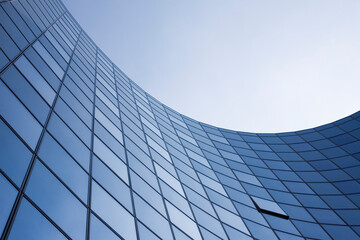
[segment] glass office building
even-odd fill
[[[267,239],[360,239],[360,112],[326,125],[302,131],[274,134],[261,134],[232,131],[211,126],[186,117],[167,107],[145,92],[125,75],[90,39],[59,0],[19,0],[11,2],[1,0],[0,9],[0,239],[166,239]]]

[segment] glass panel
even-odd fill
[[[192,204],[192,209],[193,209],[196,220],[198,224],[203,226],[213,233],[219,236],[223,239],[227,239],[226,234],[220,222],[216,219],[210,216],[210,215],[203,211],[193,205]]]
[[[118,128],[115,124],[111,121],[97,108],[95,108],[95,117],[110,133],[118,140],[122,143],[123,143],[123,139],[121,131]],[[120,127],[120,123],[118,123],[119,125]]]
[[[270,226],[274,229],[276,229],[289,233],[297,235],[301,235],[300,234],[294,226],[291,221],[281,218],[266,214],[264,216],[268,222]]]
[[[189,157],[206,166],[210,168],[211,168],[211,167],[208,162],[208,160],[194,152],[186,148],[185,149]]]
[[[162,180],[167,183],[179,193],[183,196],[185,196],[180,183],[177,179],[170,174],[157,164],[155,162],[155,166],[157,174]]]
[[[134,199],[135,207],[137,218],[141,221],[151,229],[159,236],[163,239],[173,239],[168,221],[143,200],[136,194],[134,194]]]
[[[93,171],[92,175],[109,193],[131,212],[133,211],[131,200],[131,195],[129,187],[122,181],[107,167],[95,156],[93,158]]]
[[[77,135],[88,147],[90,147],[91,141],[91,132],[90,130],[72,110],[65,103],[61,98],[59,98],[56,103],[55,110],[58,115]]]
[[[104,95],[97,87],[96,92],[96,94],[107,107],[117,116],[119,116],[119,111],[117,107],[105,96],[107,95]],[[96,103],[98,103],[97,101]]]
[[[0,119],[0,154],[1,156],[0,167],[19,187],[24,177],[32,155],[31,153],[25,146],[7,126]]]
[[[94,137],[94,152],[100,159],[104,161],[106,165],[107,165],[122,179],[127,183],[128,183],[128,176],[127,167],[124,162],[111,151],[100,139],[95,136]]]
[[[85,239],[86,219],[86,209],[54,176],[47,170],[43,164],[37,161],[35,165],[26,190],[26,194],[56,223],[73,239]]]
[[[212,189],[220,193],[225,196],[227,196],[227,195],[222,185],[218,182],[204,175],[199,173],[199,177],[202,183]]]
[[[345,225],[345,224],[336,214],[333,210],[327,209],[308,209],[308,210],[319,223],[338,224]]]
[[[8,239],[11,240],[18,240],[22,239],[31,240],[44,240],[55,239],[53,240],[68,239],[60,232],[38,211],[25,199],[22,200],[20,207],[16,217]]]
[[[300,231],[305,237],[319,239],[330,239],[330,238],[326,233],[318,224],[305,222],[300,221],[296,221],[294,220],[293,222]]]
[[[25,56],[21,56],[15,63],[16,66],[34,87],[44,98],[48,103],[50,105],[51,105],[55,97],[55,92],[39,73],[32,65],[27,59]]]
[[[29,145],[33,149],[35,149],[36,145],[41,133],[42,129],[40,125],[24,106],[20,103],[4,84],[0,80],[0,112],[2,116]]]
[[[54,59],[49,53],[38,40],[33,46],[39,54],[45,61],[60,79],[61,79],[64,74],[64,71]]]
[[[121,159],[125,162],[125,149],[113,135],[112,135],[97,121],[95,121],[94,126],[94,131],[97,137],[98,135],[99,139],[106,144],[108,148],[109,148]]]
[[[21,100],[24,104],[36,117],[43,125],[47,117],[50,109],[48,105],[21,74],[18,72],[14,66],[10,66],[2,75],[1,77],[5,82],[11,89]]]
[[[226,231],[228,235],[230,240],[240,240],[238,239],[245,240],[252,240],[253,238],[241,232],[236,229],[231,227],[224,224],[224,228]]]
[[[81,168],[50,135],[46,133],[42,142],[38,155],[45,163],[48,166],[54,171],[56,175],[60,177],[82,200],[82,201],[87,202],[88,182],[88,176],[85,171],[81,169]]]
[[[268,226],[268,225],[263,216],[260,212],[255,209],[245,205],[235,202],[234,203],[234,204],[238,211],[240,216],[241,216],[255,222],[263,225]]]
[[[48,129],[50,132],[60,143],[81,165],[83,167],[88,171],[89,166],[89,162],[90,152],[84,143],[80,141],[80,140],[65,124],[56,114],[53,114],[49,123]]]
[[[104,239],[109,240],[114,240],[121,239],[113,232],[96,217],[92,214],[91,213],[91,218],[90,223],[91,221],[90,232],[90,240],[100,240]]]
[[[257,239],[276,240],[278,239],[274,233],[271,229],[255,223],[250,221],[244,220],[249,229],[253,236]]]
[[[337,239],[360,239],[351,229],[351,228],[346,226],[328,225],[323,225],[327,232],[331,234],[332,238]]]
[[[160,179],[161,190],[162,188],[162,194],[164,198],[165,198],[171,203],[175,206],[177,207],[183,212],[191,218],[194,219],[190,208],[187,200],[185,199],[179,194],[166,184],[162,181]]]
[[[116,231],[123,237],[126,239],[136,239],[135,221],[132,215],[100,187],[97,183],[93,181],[92,184],[92,209],[105,221]]]
[[[137,193],[143,198],[151,205],[158,210],[161,214],[166,215],[165,206],[164,208],[163,200],[162,196],[152,188],[140,177],[135,173],[132,170],[130,174],[131,178],[131,182],[133,190]],[[141,175],[143,173],[139,172],[140,176]]]
[[[0,172],[0,207],[0,236],[1,236],[10,213],[18,192],[2,174]]]
[[[48,30],[46,33],[45,31],[45,35],[49,40],[55,47],[65,60],[68,62],[70,58],[69,56],[64,50],[58,42]]]
[[[142,223],[138,221],[137,224],[138,226],[139,236],[141,240],[160,240],[160,238],[159,238],[152,232],[142,224]]]
[[[169,214],[170,220],[171,220],[173,224],[177,225],[180,229],[186,233],[191,237],[194,239],[202,239],[198,229],[197,224],[184,214],[171,204],[167,201],[166,200],[166,204]]]
[[[233,213],[215,205],[214,204],[215,209],[218,214],[220,219],[225,223],[245,233],[250,235],[250,234],[244,223],[240,217],[234,214]]]

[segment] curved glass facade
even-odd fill
[[[321,127],[295,132],[272,134],[261,134],[231,131],[203,124],[180,114],[162,104],[145,92],[114,65],[83,31],[61,2],[56,0],[19,0],[11,2],[2,1],[0,5],[0,229],[1,239],[234,239],[360,239],[360,112]]]

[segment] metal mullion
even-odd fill
[[[123,144],[125,151],[125,159],[127,167],[127,173],[129,182],[129,186],[131,201],[133,210],[133,214],[135,224],[135,228],[137,239],[141,238],[140,237],[139,229],[138,224],[138,220],[136,216],[135,204],[134,199],[134,192],[132,186],[130,174],[130,166],[128,161],[128,157],[126,145],[125,140],[125,135],[124,131],[123,122],[121,118],[121,113],[119,99],[119,95],[117,89],[118,89],[117,84],[115,71],[114,64],[112,64],[112,70],[115,83],[116,93],[117,105],[119,113],[120,124],[122,132]]]
[[[94,138],[95,132],[94,134],[95,118],[95,114],[96,86],[97,80],[96,76],[98,67],[97,68],[98,54],[98,48],[96,49],[95,64],[95,69],[93,95],[93,106],[91,134],[90,158],[89,167],[88,189],[87,208],[86,230],[86,234],[85,239],[89,240],[90,236],[90,229],[91,209],[91,205],[92,185],[92,165],[94,154],[93,149],[94,151]]]

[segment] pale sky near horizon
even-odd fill
[[[220,127],[241,131],[260,132],[278,132],[298,130],[313,127],[334,121],[360,110],[360,0],[296,0],[290,1],[278,0],[133,0],[62,0],[75,18],[94,41],[129,77],[150,94],[168,106],[181,113],[197,120]]]

